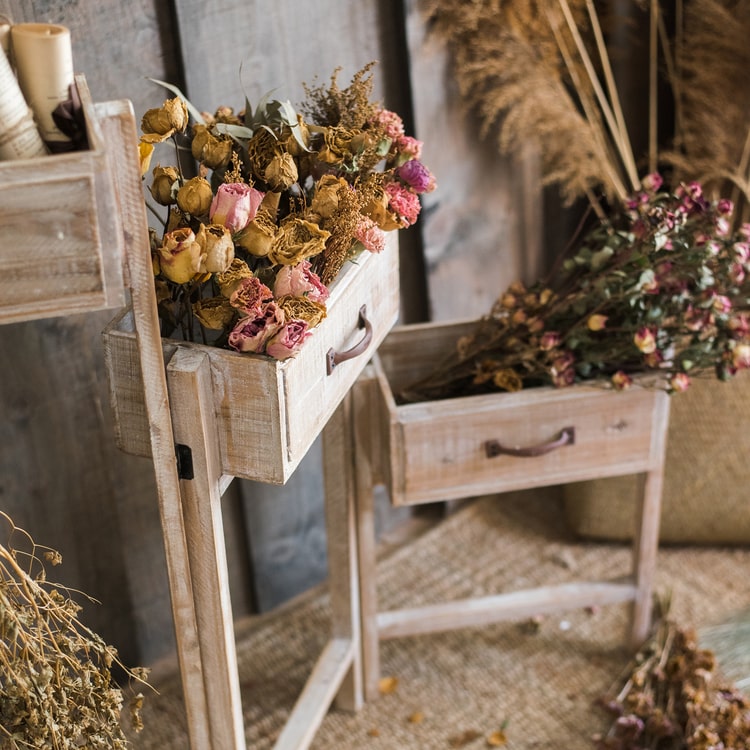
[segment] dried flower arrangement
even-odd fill
[[[55,566],[63,561],[58,552],[36,545],[28,534],[14,525],[7,515],[0,511],[0,520],[8,532],[8,546],[0,544],[0,703],[0,747],[12,750],[31,747],[60,748],[128,748],[121,726],[122,692],[111,671],[116,666],[133,686],[146,685],[147,670],[140,668],[129,670],[119,661],[116,649],[78,620],[79,606],[64,587],[47,581],[43,560]],[[131,721],[137,732],[142,728],[140,713],[143,695],[134,691],[129,705]]]
[[[718,748],[750,749],[750,701],[733,687],[721,684],[717,678],[714,654],[709,650],[699,648],[695,634],[676,625],[665,615],[659,620],[652,637],[639,651],[625,671],[622,686],[616,694],[602,697],[601,706],[615,718],[607,733],[594,737],[598,750],[639,750],[644,747],[659,750],[714,750]]]
[[[315,326],[325,317],[329,287],[347,261],[353,260],[362,252],[381,252],[385,246],[385,232],[413,225],[420,211],[419,194],[434,189],[435,180],[420,160],[422,143],[405,134],[400,116],[371,102],[372,62],[354,75],[348,88],[340,88],[335,71],[328,86],[305,87],[307,97],[299,115],[290,103],[263,98],[254,110],[247,100],[241,113],[223,105],[213,115],[199,112],[171,85],[177,97],[142,116],[141,173],[147,172],[155,145],[171,139],[178,155],[173,166],[155,166],[149,192],[155,201],[169,210],[161,232],[152,230],[152,254],[156,277],[156,292],[165,336],[177,331],[187,340],[201,339],[242,352],[266,354],[281,360],[294,355]],[[189,178],[179,163],[184,149],[199,163],[199,175]],[[188,130],[189,114],[195,121]]]
[[[499,146],[504,151],[519,151],[532,143],[539,154],[544,182],[557,184],[565,201],[587,198],[596,223],[573,238],[566,255],[547,278],[527,288],[519,282],[509,288],[433,376],[411,387],[402,396],[410,401],[546,384],[560,387],[602,376],[617,388],[629,387],[635,373],[649,372],[658,376],[649,382],[671,392],[685,390],[695,375],[709,373],[725,379],[749,365],[750,287],[747,282],[750,226],[742,221],[748,207],[749,101],[735,94],[749,83],[745,74],[746,46],[738,25],[747,30],[750,13],[725,0],[699,0],[684,9],[681,0],[674,2],[672,30],[668,32],[663,2],[639,3],[649,22],[648,153],[638,160],[632,151],[598,8],[609,5],[588,0],[553,0],[465,3],[430,0],[425,5],[436,32],[445,39],[454,57],[458,82],[467,105],[478,111],[486,132],[499,124]],[[657,138],[659,109],[657,92],[664,74],[673,94],[675,132],[668,149],[661,149]]]

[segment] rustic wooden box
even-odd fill
[[[205,352],[211,361],[213,394],[223,472],[227,475],[280,484],[288,479],[397,318],[399,307],[398,243],[396,232],[388,234],[387,248],[380,254],[363,253],[355,263],[349,263],[331,287],[327,316],[308,339],[296,357],[280,361],[264,355],[243,354],[199,344],[163,339],[163,352],[167,362],[179,347],[193,347]],[[134,332],[132,314],[127,311],[118,316],[104,332],[105,355],[111,387],[117,443],[123,451],[138,455],[150,455],[149,429],[144,400],[138,349]],[[360,313],[362,305],[372,330],[370,343],[361,355],[337,365],[328,373],[329,351],[346,351],[363,339],[367,332],[361,328]]]
[[[89,144],[88,150],[22,160],[0,162],[0,224],[2,231],[0,250],[0,324],[121,306],[124,302],[122,262],[123,252],[123,235],[115,185],[96,111],[83,76],[77,76],[75,80],[83,106]]]
[[[380,460],[394,505],[407,505],[572,482],[576,480],[643,472],[654,467],[655,444],[659,431],[654,429],[654,413],[659,399],[667,399],[665,392],[636,387],[617,393],[595,384],[558,389],[550,387],[402,405],[397,405],[394,395],[402,387],[428,372],[454,348],[457,338],[471,326],[471,322],[447,324],[423,324],[396,328],[382,343],[374,362],[378,386],[380,435],[384,435]],[[541,447],[549,450],[537,456],[496,454],[498,444],[513,451]]]

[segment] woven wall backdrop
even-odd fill
[[[331,710],[312,744],[315,750],[486,748],[489,736],[503,727],[508,749],[537,748],[582,750],[592,746],[591,735],[608,727],[608,718],[592,702],[616,683],[630,656],[622,647],[628,612],[624,604],[591,611],[575,611],[542,619],[537,629],[513,622],[382,643],[383,674],[398,679],[397,688],[353,715]],[[477,500],[412,542],[394,551],[378,565],[378,588],[382,608],[415,605],[575,579],[616,576],[630,569],[630,547],[619,543],[580,542],[567,530],[561,503],[556,492],[539,490]],[[323,586],[282,609],[237,625],[238,652],[248,748],[270,750],[329,632],[328,596]],[[672,592],[674,619],[681,625],[702,628],[721,623],[750,605],[750,549],[684,546],[661,549],[658,561],[657,590]],[[133,747],[142,750],[184,750],[187,744],[178,675],[163,671],[156,681],[160,696],[148,696],[144,711],[145,731],[133,739]]]

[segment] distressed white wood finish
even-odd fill
[[[632,570],[627,578],[608,581],[583,581],[409,609],[379,612],[374,582],[376,569],[372,522],[372,487],[357,494],[363,661],[365,698],[375,698],[380,671],[378,645],[380,639],[484,624],[531,615],[593,605],[632,601],[629,641],[635,648],[646,638],[651,623],[651,601],[658,543],[658,528],[670,399],[664,391],[637,387],[621,393],[590,385],[562,389],[538,388],[513,394],[503,393],[412,404],[397,405],[393,392],[431,371],[452,348],[470,323],[442,324],[429,323],[396,328],[385,341],[356,386],[353,397],[370,401],[370,409],[361,409],[357,445],[367,449],[373,477],[382,477],[390,490],[393,503],[404,505],[525,489],[597,477],[634,473],[643,475],[643,490],[638,509],[639,529],[634,545]],[[550,442],[566,427],[575,428],[575,442],[536,457],[500,456],[488,458],[485,448],[487,440],[497,440],[507,447],[524,448]]]
[[[3,231],[0,246],[0,324],[103,309],[122,305],[124,300],[122,267],[123,253],[123,232],[107,150],[98,118],[84,76],[76,76],[75,81],[82,102],[89,143],[89,150],[0,163],[0,225]]]
[[[226,467],[226,443],[230,438],[251,457],[244,459],[243,468],[268,456],[249,442],[243,445],[231,430],[240,428],[226,415],[241,411],[245,420],[255,420],[240,436],[257,440],[275,431],[286,438],[277,452],[276,475],[281,482],[301,456],[335,411],[332,425],[325,430],[326,513],[329,530],[333,624],[332,637],[321,655],[276,746],[281,750],[306,750],[338,690],[342,705],[355,709],[362,705],[357,559],[354,548],[354,453],[351,440],[351,400],[346,393],[367,360],[343,362],[327,376],[325,352],[331,345],[342,351],[350,347],[353,336],[343,321],[364,303],[372,310],[373,350],[396,319],[398,304],[398,246],[394,236],[389,251],[352,267],[334,288],[331,305],[342,319],[338,327],[333,321],[300,352],[302,370],[295,369],[293,360],[282,363],[263,357],[230,356],[226,365],[218,355],[220,350],[194,344],[161,342],[144,207],[136,162],[136,131],[130,103],[110,103],[100,109],[118,178],[117,189],[127,233],[126,253],[133,309],[118,319],[129,323],[128,335],[104,334],[113,400],[142,410],[134,422],[137,442],[149,437],[144,451],[154,459],[190,745],[193,750],[243,750],[245,741],[220,497],[237,473]],[[125,444],[132,443],[128,406],[121,410],[120,437]],[[179,476],[175,453],[178,446],[190,454],[191,471]],[[236,398],[240,386],[252,393],[251,404]],[[267,400],[278,413],[269,416]],[[295,406],[294,411],[280,408],[281,403]],[[118,341],[125,341],[131,348],[118,348]]]
[[[294,470],[397,318],[399,301],[398,264],[398,239],[396,233],[389,233],[386,250],[376,255],[364,253],[355,264],[350,263],[332,286],[327,315],[296,357],[281,362],[263,355],[243,354],[197,344],[164,340],[166,356],[175,347],[203,350],[210,359],[222,466],[225,474],[282,485]],[[131,375],[138,370],[138,348],[130,317],[118,316],[105,332],[105,355],[112,385],[112,400],[119,446],[129,454],[149,455],[148,427],[139,380]],[[336,367],[330,375],[326,375],[326,353],[331,348],[341,352],[349,349],[363,337],[363,330],[358,328],[359,309],[364,304],[373,329],[372,340],[365,353]]]

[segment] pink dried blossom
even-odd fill
[[[375,253],[380,253],[385,249],[386,239],[385,232],[379,228],[371,218],[365,216],[361,216],[355,230],[355,238],[369,251]]]
[[[418,194],[430,192],[436,188],[436,182],[434,177],[426,166],[416,159],[413,159],[406,162],[396,169],[396,176],[401,180]]]
[[[654,172],[645,176],[642,181],[642,185],[644,189],[652,193],[658,191],[661,187],[663,183],[663,178],[659,173]]]
[[[256,318],[261,315],[264,307],[266,303],[273,299],[273,294],[269,288],[256,277],[243,278],[232,293],[229,299],[231,305],[239,310],[240,314],[244,317]]]
[[[421,209],[421,206],[417,195],[396,182],[391,182],[385,185],[385,191],[388,197],[390,210],[397,215],[400,225],[405,228],[413,225],[416,221]]]
[[[213,223],[224,225],[233,233],[237,233],[246,227],[248,223],[254,219],[263,198],[265,194],[243,183],[224,183],[219,186],[216,194],[213,199],[209,212],[209,217]]]
[[[305,340],[312,335],[309,331],[309,324],[302,320],[294,319],[289,322],[269,339],[266,345],[266,353],[280,360],[284,360],[297,354]]]
[[[401,135],[396,139],[395,144],[396,150],[404,157],[414,159],[420,159],[421,157],[423,146],[423,142],[407,135]]]
[[[628,374],[621,370],[619,370],[611,376],[611,381],[616,390],[624,390],[630,387],[633,383],[632,379]]]
[[[691,382],[689,376],[685,373],[680,372],[673,375],[669,381],[671,389],[676,392],[685,392],[690,386]]]
[[[554,331],[547,331],[542,336],[540,342],[540,348],[544,351],[549,351],[559,346],[561,342],[561,337],[559,333]]]
[[[373,124],[382,129],[385,133],[387,137],[395,141],[400,137],[404,135],[404,125],[400,116],[396,113],[389,110],[383,109],[376,113],[373,119]]]
[[[228,345],[237,351],[244,352],[262,353],[268,339],[281,329],[285,321],[284,311],[277,306],[275,302],[269,302],[265,307],[260,315],[254,318],[247,317],[240,320],[229,334]]]
[[[719,314],[726,314],[730,312],[732,308],[731,300],[726,295],[715,295],[712,300],[712,306],[714,311]]]
[[[656,350],[656,339],[653,330],[647,327],[641,327],[634,336],[634,343],[641,352],[645,354],[650,354]]]
[[[274,287],[274,296],[278,298],[286,295],[292,295],[298,297],[305,297],[316,302],[324,303],[329,298],[329,290],[321,281],[317,274],[311,270],[311,263],[306,259],[295,265],[291,266],[282,266],[276,276]]]

